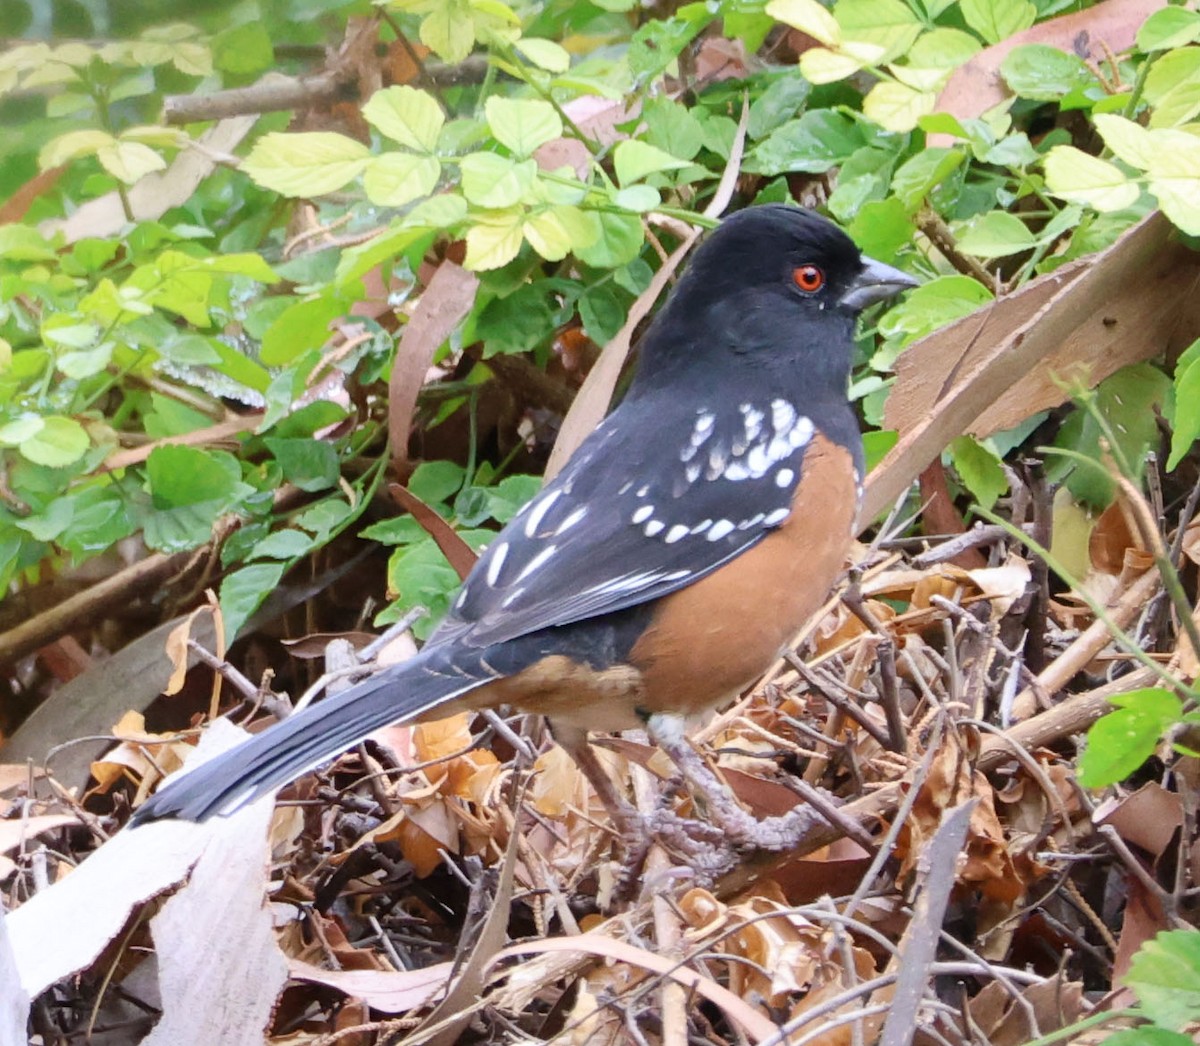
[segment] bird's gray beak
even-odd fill
[[[861,310],[872,304],[886,300],[905,290],[918,286],[920,281],[893,267],[865,256],[862,258],[863,268],[840,300],[840,304],[853,310]]]

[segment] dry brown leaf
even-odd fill
[[[586,806],[586,782],[576,763],[560,745],[554,745],[537,757],[534,766],[534,774],[530,789],[530,799],[534,808],[541,814],[556,818],[563,816],[569,807],[582,808]]]
[[[80,822],[76,816],[63,814],[47,814],[0,820],[0,853],[6,853],[24,845],[41,833],[69,825],[76,825]]]
[[[480,280],[474,274],[447,260],[442,262],[427,286],[406,325],[398,346],[389,385],[388,409],[389,435],[393,469],[402,471],[408,460],[408,447],[413,415],[419,393],[425,382],[435,353],[473,306]]]
[[[31,770],[27,765],[17,764],[0,764],[0,795],[26,787],[31,779]],[[32,774],[35,779],[44,775],[44,771],[37,770]]]
[[[1093,821],[1097,826],[1108,825],[1113,827],[1123,840],[1139,848],[1156,860],[1161,857],[1183,822],[1183,800],[1177,792],[1168,791],[1156,782],[1148,782],[1136,791],[1123,797],[1104,799],[1097,807],[1093,815]]]
[[[294,958],[288,960],[288,971],[291,979],[329,986],[351,997],[360,999],[372,1008],[390,1014],[405,1013],[429,1003],[448,983],[455,964],[449,962],[439,963],[422,969],[401,971],[385,970],[326,970]]]
[[[712,980],[663,956],[657,955],[624,941],[612,939],[596,933],[586,933],[571,937],[522,942],[506,948],[496,956],[496,960],[518,959],[524,955],[554,953],[583,953],[622,962],[656,975],[669,978],[700,995],[720,1008],[755,1042],[764,1042],[775,1035],[776,1025],[735,994]],[[506,976],[511,984],[521,981],[522,967],[518,966],[493,976]]]
[[[1072,376],[1095,383],[1125,365],[1173,348],[1182,349],[1200,334],[1200,296],[1193,292],[1200,269],[1200,257],[1172,239],[1171,223],[1157,213],[1143,220],[1105,251],[1042,278],[908,347],[897,362],[897,381],[887,403],[884,426],[899,430],[900,439],[868,477],[861,517],[864,526],[892,504],[951,440],[966,431],[982,435],[1015,425],[1037,411],[1062,403],[1068,397],[1053,376]]]
[[[1015,46],[1036,43],[1045,44],[1099,63],[1106,61],[1108,53],[1120,53],[1133,45],[1136,32],[1151,12],[1165,5],[1165,0],[1107,0],[1088,9],[1049,19],[982,50],[955,71],[937,99],[935,111],[948,113],[962,119],[977,118],[1009,97],[999,73],[1002,61]],[[928,146],[949,146],[957,140],[945,135],[929,135]]]
[[[176,694],[182,689],[189,666],[189,655],[188,642],[191,637],[193,623],[199,615],[213,615],[214,607],[206,605],[197,608],[185,617],[169,634],[165,646],[164,653],[173,666],[172,673],[163,693],[169,696]]]

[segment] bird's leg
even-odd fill
[[[720,829],[729,843],[738,848],[782,851],[793,847],[824,818],[807,806],[801,806],[784,815],[758,820],[739,806],[731,791],[708,767],[684,736],[682,717],[670,715],[654,715],[647,721],[648,734],[678,767],[690,789],[706,803],[712,822]]]
[[[622,796],[596,756],[584,732],[564,729],[560,725],[555,734],[556,739],[574,760],[591,784],[607,811],[618,833],[622,857],[612,897],[617,902],[628,899],[639,886],[651,844],[656,839],[672,853],[682,856],[698,879],[705,883],[713,882],[732,866],[733,855],[724,844],[720,831],[707,824],[681,818],[664,809],[647,817]]]

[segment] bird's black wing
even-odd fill
[[[433,641],[484,646],[638,605],[687,586],[753,546],[789,516],[806,448],[814,438],[814,421],[783,397],[730,405],[722,414],[703,405],[681,411],[679,405],[649,397],[623,404],[580,448],[564,470],[507,525],[481,556]],[[650,432],[653,442],[630,445],[629,433],[644,441]],[[630,419],[630,411],[648,412],[650,419]]]

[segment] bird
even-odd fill
[[[842,569],[856,526],[864,468],[860,429],[847,395],[859,312],[919,284],[911,275],[863,255],[845,231],[812,210],[766,203],[734,212],[705,238],[639,344],[636,369],[624,396],[553,478],[491,540],[464,581],[446,616],[417,654],[301,711],[164,785],[135,811],[130,824],[226,815],[313,770],[387,724],[506,705],[545,716],[554,735],[586,774],[627,841],[638,835],[637,813],[606,773],[588,744],[588,733],[643,728],[677,765],[689,787],[703,796],[711,824],[742,847],[786,846],[787,826],[757,820],[741,808],[686,741],[686,720],[735,697],[756,681],[826,598]]]

